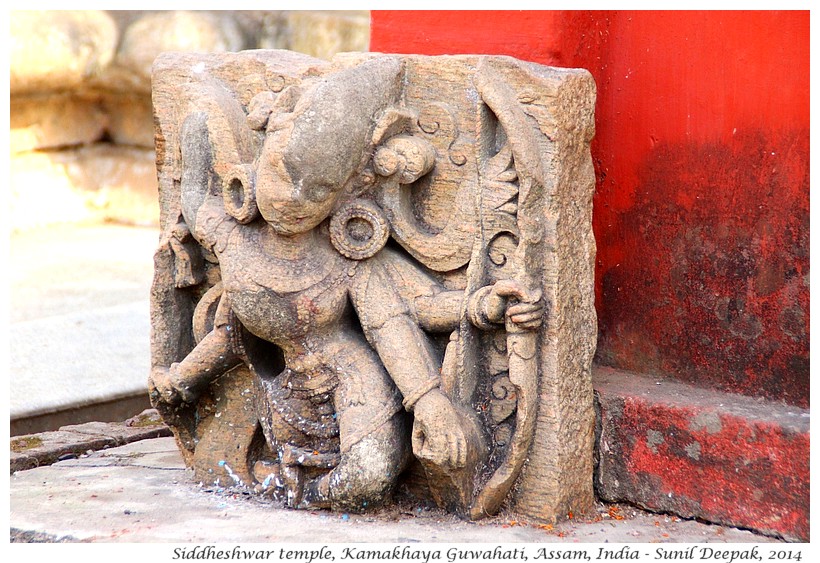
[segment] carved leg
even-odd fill
[[[353,445],[342,455],[340,465],[314,485],[315,491],[320,494],[326,489],[333,510],[360,512],[380,506],[390,498],[399,475],[405,467],[410,457],[410,429],[409,418],[405,412],[401,411],[394,414],[388,421]]]
[[[381,506],[390,498],[397,478],[406,465],[410,457],[409,438],[410,425],[407,414],[400,411],[372,432],[357,442],[341,455],[319,453],[287,445],[283,447],[282,461],[275,471],[274,479],[279,479],[278,486],[285,491],[284,500],[288,506],[301,509],[324,508],[350,512],[361,512]],[[334,467],[330,472],[312,479],[306,476],[307,469],[315,467]]]
[[[339,425],[341,461],[315,488],[320,492],[327,489],[332,509],[359,512],[382,505],[391,495],[399,475],[405,468],[411,456],[410,440],[411,418],[401,405],[401,398],[377,356],[364,342],[350,340],[340,347],[335,359],[341,371],[334,397]]]
[[[307,476],[309,468],[328,469],[336,468],[340,461],[340,455],[336,453],[322,453],[311,448],[300,448],[286,443],[282,448],[280,473],[287,492],[286,502],[288,506],[300,508],[327,508],[331,506],[328,494],[327,475],[311,479]]]

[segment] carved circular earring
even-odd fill
[[[255,186],[255,172],[250,164],[240,164],[230,168],[223,181],[222,190],[224,205],[227,212],[238,221],[243,224],[247,224],[256,218],[259,214],[256,201]]]
[[[383,211],[372,201],[361,199],[357,199],[343,205],[332,217],[330,223],[330,238],[333,245],[342,255],[355,260],[362,260],[373,256],[385,246],[390,234],[390,225]]]

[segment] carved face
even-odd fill
[[[300,174],[298,169],[294,170],[294,166],[286,166],[285,157],[289,136],[287,132],[280,131],[268,136],[258,163],[256,179],[257,204],[261,215],[273,228],[279,234],[287,236],[306,232],[316,227],[330,215],[342,190],[342,184],[324,181],[309,174]],[[307,159],[301,165],[310,168],[311,162]]]
[[[284,105],[282,114],[270,117],[276,124],[272,131],[270,125],[256,173],[257,202],[260,213],[277,232],[284,235],[306,232],[320,224],[333,210],[341,193],[369,154],[375,116],[397,102],[401,89],[401,62],[389,58],[365,62],[355,67],[335,72],[307,88],[290,111],[289,104]]]

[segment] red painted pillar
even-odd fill
[[[598,363],[624,369],[665,375],[716,389],[779,400],[806,408],[809,401],[809,12],[603,12],[599,11],[447,12],[372,12],[371,45],[372,51],[429,54],[479,53],[504,54],[549,65],[585,67],[595,76],[599,91],[593,157],[596,163],[597,183],[593,223],[598,245],[596,292],[600,329]]]

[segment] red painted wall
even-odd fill
[[[598,245],[596,297],[600,328],[597,362],[614,367],[671,376],[710,387],[809,406],[809,12],[653,12],[649,11],[427,12],[373,11],[371,29],[371,51],[428,54],[484,53],[509,55],[549,65],[588,68],[598,82],[597,135],[592,147],[597,179],[593,225]]]

